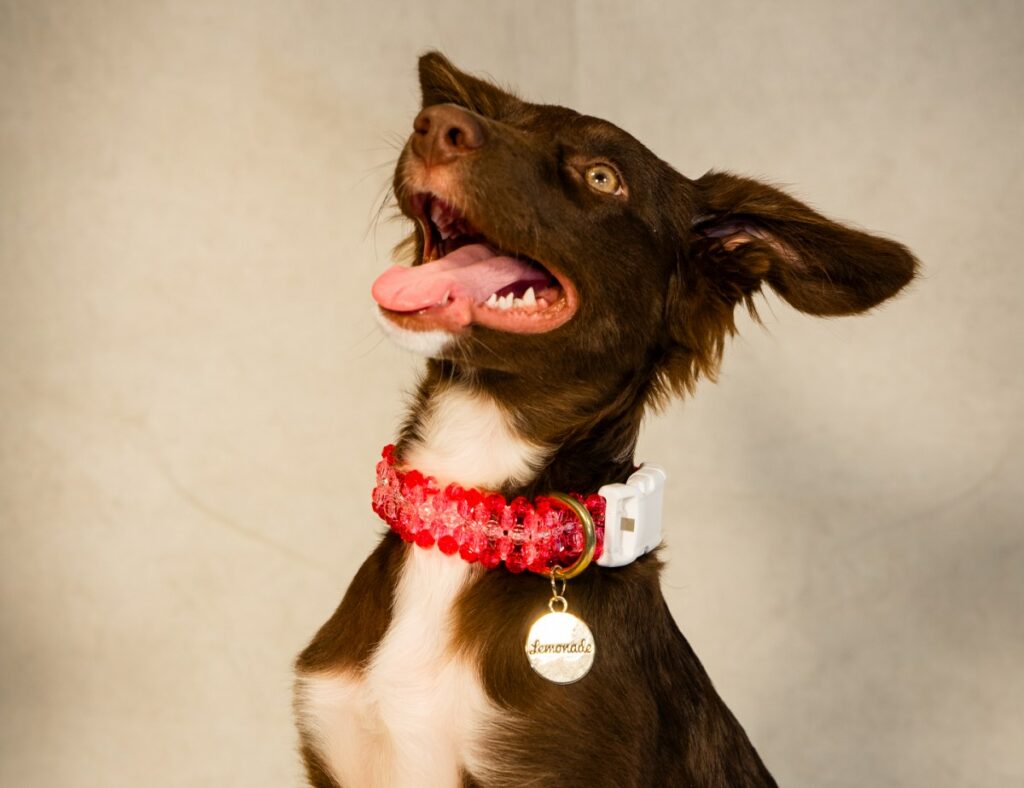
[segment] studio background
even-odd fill
[[[373,218],[418,105],[415,56],[437,46],[465,70],[487,73],[532,100],[561,103],[617,122],[688,176],[719,167],[780,182],[826,214],[905,242],[925,264],[921,280],[868,317],[822,320],[801,315],[771,296],[762,302],[763,329],[744,317],[718,382],[647,422],[638,456],[668,468],[666,594],[678,623],[781,786],[1007,786],[1024,784],[1022,338],[1024,4],[1017,2],[494,2],[2,2],[0,13],[0,749],[2,786],[299,786],[300,771],[290,713],[290,662],[332,610],[382,528],[368,508],[374,462],[396,425],[420,362],[381,339],[368,290],[406,226]]]

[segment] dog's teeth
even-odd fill
[[[512,304],[513,308],[521,308],[524,306],[524,302],[522,298],[514,298]]]
[[[523,296],[521,300],[522,305],[529,306],[535,306],[537,302],[535,295],[534,288],[530,287]]]
[[[498,305],[500,309],[507,310],[511,308],[514,296],[510,293],[498,300]]]
[[[492,293],[489,298],[485,301],[485,305],[493,308],[497,306],[498,302],[498,297],[496,293]]]

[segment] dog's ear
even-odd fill
[[[726,291],[752,294],[765,282],[795,308],[814,315],[840,315],[862,312],[891,297],[911,281],[919,265],[913,255],[901,244],[833,222],[776,188],[760,182],[723,173],[710,172],[696,181],[698,212],[691,231],[691,256],[706,275],[721,281]]]
[[[496,118],[501,116],[509,103],[517,100],[513,95],[491,83],[468,74],[458,69],[440,52],[430,51],[419,58],[419,76],[422,95],[422,107],[445,103],[453,103],[471,110],[486,117]]]
[[[680,267],[670,285],[667,304],[671,348],[664,372],[669,387],[681,393],[691,389],[699,376],[715,377],[726,337],[735,332],[734,309],[741,302],[754,312],[752,297],[766,284],[797,309],[815,315],[841,315],[862,312],[897,294],[914,277],[919,263],[905,246],[831,221],[780,190],[760,182],[723,173],[711,172],[692,183],[691,198],[695,217],[683,233],[688,233],[690,265]]]

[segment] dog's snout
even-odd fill
[[[483,127],[473,114],[457,106],[448,104],[431,106],[422,110],[415,119],[412,146],[413,150],[427,165],[444,164],[477,150],[484,144],[485,136]]]

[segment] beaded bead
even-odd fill
[[[492,547],[487,547],[479,553],[479,562],[488,570],[497,567],[501,560],[497,550]]]
[[[444,535],[438,539],[437,544],[439,549],[446,555],[452,555],[459,550],[459,545],[455,538],[451,535]]]
[[[484,501],[489,511],[494,514],[499,514],[506,508],[506,502],[504,496],[498,493],[491,493],[486,496]]]
[[[505,564],[508,570],[514,573],[521,573],[526,567],[526,562],[521,552],[516,551],[508,555],[508,556],[505,560]]]
[[[416,532],[415,540],[418,545],[422,547],[431,547],[435,541],[433,536],[429,529],[423,529]]]

